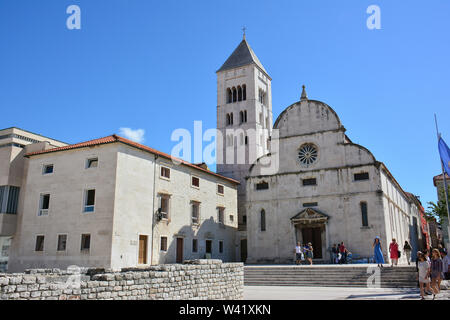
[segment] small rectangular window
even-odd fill
[[[198,251],[198,241],[197,239],[193,239],[192,242],[192,251],[193,253],[197,253]]]
[[[192,221],[192,224],[199,224],[199,220],[200,203],[198,202],[192,202],[192,213],[191,217]]]
[[[369,178],[369,174],[368,172],[364,172],[362,173],[358,173],[354,174],[354,179],[355,181],[368,180]]]
[[[47,216],[49,212],[49,208],[50,194],[42,194],[40,197],[40,206],[38,214],[40,216]]]
[[[93,168],[98,167],[98,158],[91,158],[87,160],[87,168]]]
[[[232,223],[234,220],[234,216],[233,215],[229,215],[229,218]]]
[[[54,164],[47,164],[49,165],[44,165],[43,170],[43,174],[49,174],[53,173],[54,166],[52,165]]]
[[[95,189],[90,189],[92,190],[86,190],[85,193],[85,199],[84,208],[84,212],[94,212],[95,206]]]
[[[169,203],[170,197],[167,195],[163,194],[161,195],[160,196],[160,204],[159,211],[161,214],[161,218],[168,219],[169,213]]]
[[[267,182],[263,181],[264,182],[257,183],[256,186],[256,190],[264,190],[269,189],[269,184]]]
[[[165,167],[161,167],[161,177],[163,177],[169,179],[170,179],[170,169]]]
[[[58,238],[57,251],[64,251],[66,250],[67,236],[68,235],[58,235]]]
[[[221,239],[219,242],[219,253],[221,253],[222,255],[223,251],[223,242]]]
[[[247,216],[245,215],[243,215],[242,220],[243,224],[246,225],[247,221]]]
[[[221,195],[225,194],[224,193],[224,186],[219,184],[217,186],[217,193]]]
[[[81,241],[81,251],[90,250],[90,234],[82,234]]]
[[[303,203],[303,207],[317,207],[318,205],[318,203],[316,202],[312,202],[310,203]]]
[[[192,181],[191,185],[195,187],[199,187],[199,178],[197,177],[192,176]]]
[[[167,237],[161,237],[160,246],[160,250],[163,251],[167,251]]]
[[[222,224],[224,223],[224,212],[225,208],[221,207],[218,207],[217,210],[218,218],[218,222]]]
[[[304,179],[302,180],[303,186],[306,186],[317,185],[316,178],[310,178],[308,179]]]
[[[40,252],[42,252],[44,249],[44,238],[46,238],[42,235],[38,235],[36,238],[35,251]]]

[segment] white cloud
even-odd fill
[[[119,134],[124,136],[124,137],[128,139],[139,143],[143,143],[144,141],[145,130],[143,129],[138,129],[134,130],[130,128],[122,127],[123,128],[119,128]]]

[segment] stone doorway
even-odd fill
[[[323,231],[321,227],[303,227],[305,228],[301,228],[302,240],[302,244],[304,244],[311,243],[313,248],[314,258],[315,259],[321,259],[323,258],[322,249],[322,233]]]
[[[290,219],[294,229],[295,237],[294,242],[300,241],[304,245],[311,242],[314,250],[313,253],[314,254],[313,259],[326,259],[327,246],[326,227],[329,216],[316,209],[310,208],[306,208]]]

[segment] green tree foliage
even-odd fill
[[[447,217],[448,216],[447,209],[447,205],[445,199],[445,193],[443,188],[439,190],[439,199],[442,199],[437,202],[437,203],[430,201],[432,202],[427,202],[428,206],[428,208],[425,213],[425,218],[429,221],[435,219],[439,223],[441,223],[443,217]],[[450,187],[448,193],[450,194]],[[449,203],[450,201],[450,195],[449,197]]]

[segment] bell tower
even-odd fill
[[[269,139],[271,135],[273,122],[272,108],[271,79],[267,72],[247,42],[244,34],[243,39],[237,47],[217,72],[217,131],[218,129],[216,156],[218,173],[242,182],[238,188],[238,222],[241,230],[245,229],[245,178],[248,174],[250,166],[259,158],[269,152]]]

